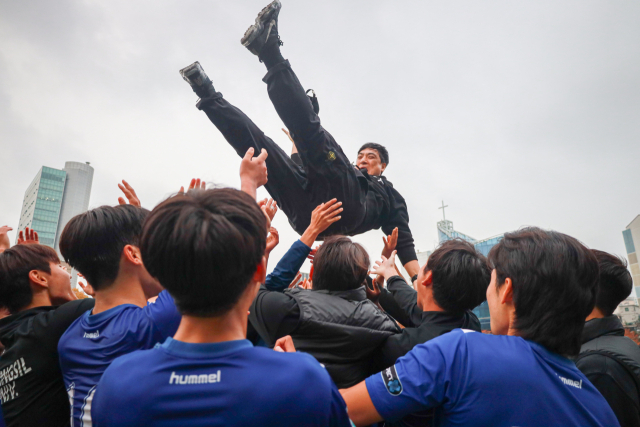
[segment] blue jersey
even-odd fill
[[[417,346],[393,366],[366,379],[366,386],[373,403],[379,414],[387,420],[395,421],[406,415],[436,407],[434,425],[443,426],[607,426],[619,426],[617,419],[604,398],[570,360],[550,352],[538,344],[513,336],[496,336],[457,329],[442,336]]]
[[[135,352],[119,358],[111,364],[98,384],[92,410],[95,427],[116,427],[153,426],[157,427],[232,426],[326,426],[347,427],[351,425],[347,415],[344,401],[325,369],[312,356],[302,353],[281,353],[261,347],[253,347],[248,340],[242,340],[203,344],[186,343],[169,338],[164,343],[151,350]]]
[[[162,291],[154,303],[149,303],[144,309],[132,304],[123,304],[95,315],[89,311],[74,321],[59,340],[58,351],[61,369],[71,404],[71,427],[92,426],[90,409],[96,385],[109,365],[118,357],[140,349],[148,349],[174,335],[179,325],[181,317],[172,298],[167,291]]]

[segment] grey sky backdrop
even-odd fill
[[[372,1],[284,0],[279,24],[285,54],[305,87],[317,90],[323,123],[353,160],[361,143],[374,140],[390,148],[390,166],[385,173],[407,200],[417,249],[429,250],[437,243],[436,223],[442,216],[438,208],[442,199],[449,205],[447,216],[458,230],[480,239],[531,224],[572,234],[590,246],[625,256],[621,231],[640,211],[640,1]],[[41,165],[62,169],[65,161],[90,161],[95,171],[90,207],[117,203],[119,179],[126,178],[138,192],[145,207],[150,208],[196,176],[217,184],[238,186],[239,158],[204,114],[195,108],[196,97],[177,71],[198,59],[220,91],[288,151],[290,147],[261,80],[266,70],[238,41],[267,0],[217,1],[0,0],[0,126],[1,158],[0,223],[17,227],[24,192]],[[296,238],[281,212],[274,223],[281,233],[281,243],[272,256],[276,261]],[[373,231],[358,238],[374,256],[381,250],[381,231]]]

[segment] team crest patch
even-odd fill
[[[327,157],[328,161],[334,161],[336,159],[336,155],[335,152],[331,151],[330,150],[327,154]]]
[[[401,394],[403,390],[402,385],[396,371],[395,365],[386,369],[381,372],[382,378],[386,388],[391,395],[397,396]]]

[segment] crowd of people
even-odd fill
[[[73,217],[62,230],[59,246],[63,259],[85,279],[84,292],[90,297],[78,299],[70,284],[70,276],[55,250],[40,244],[34,230],[21,230],[17,245],[11,246],[6,234],[10,227],[0,228],[0,340],[6,349],[0,358],[0,398],[4,422],[9,426],[460,426],[640,426],[640,348],[627,338],[613,310],[631,293],[632,279],[622,258],[587,247],[571,236],[530,226],[508,234],[485,257],[467,241],[456,239],[441,243],[422,266],[417,263],[405,200],[382,175],[390,160],[384,146],[369,142],[359,150],[356,165],[351,165],[338,144],[320,124],[317,98],[309,99],[287,61],[281,56],[277,20],[281,5],[275,0],[260,13],[241,42],[267,66],[266,82],[272,100],[294,143],[289,157],[237,108],[225,101],[197,62],[180,72],[201,99],[198,104],[241,156],[240,189],[207,187],[197,179],[148,211],[126,180],[119,185],[124,195],[116,206],[102,206]],[[280,207],[300,236],[268,275],[269,254],[279,243],[279,232],[270,224]],[[348,236],[379,228],[384,231],[382,252],[374,258]],[[483,334],[473,309],[486,300],[490,311],[491,331]],[[301,280],[300,269],[309,257],[313,264],[309,279]],[[264,185],[273,199],[257,201],[256,193]],[[408,278],[396,267],[396,255],[402,260]]]

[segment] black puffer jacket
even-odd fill
[[[576,365],[605,398],[610,405],[622,427],[631,426],[640,426],[640,348],[630,339],[624,336],[624,329],[617,316],[610,316],[600,319],[593,319],[585,323],[583,334],[583,343],[579,356],[575,359]]]
[[[372,302],[367,300],[364,286],[354,290],[337,292],[308,290],[296,288],[286,292],[295,299],[300,310],[300,317],[297,329],[291,334],[297,350],[309,353],[325,366],[331,377],[339,388],[349,387],[362,381],[372,373],[371,357],[375,350],[390,336],[400,332],[398,325],[387,315],[379,310]]]

